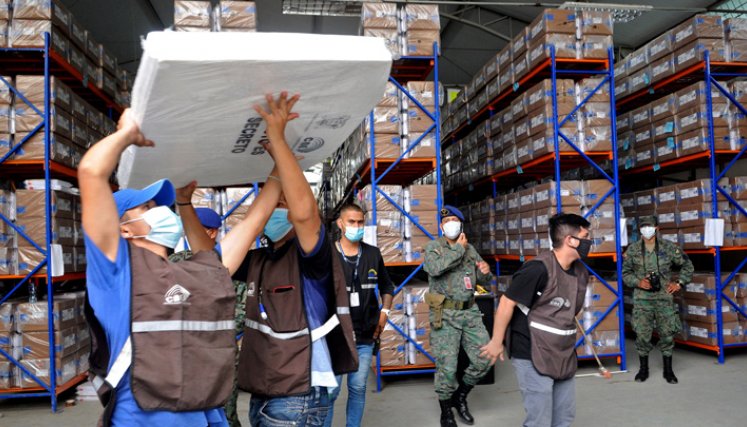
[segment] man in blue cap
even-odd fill
[[[221,216],[212,209],[204,207],[199,207],[194,209],[200,223],[204,228],[208,236],[214,244],[216,244],[222,222]],[[242,332],[245,315],[246,283],[247,282],[233,278],[233,284],[236,292],[235,325],[235,332],[237,335]],[[234,375],[234,385],[230,396],[224,407],[227,419],[230,427],[242,427],[237,412],[237,406],[238,390],[236,378]],[[191,258],[193,254],[191,250],[187,249],[179,252],[176,252],[169,257],[169,261],[176,262],[186,260]],[[238,365],[238,357],[235,364]]]
[[[468,409],[466,398],[471,390],[490,369],[489,360],[480,357],[481,347],[487,344],[490,338],[482,320],[482,315],[475,302],[476,284],[489,285],[494,278],[487,264],[468,241],[463,231],[464,216],[456,207],[445,205],[440,213],[443,236],[430,242],[426,247],[423,269],[429,276],[429,293],[425,296],[430,308],[431,332],[431,346],[436,362],[435,386],[441,408],[441,427],[456,427],[452,407],[456,409],[461,419],[468,424],[474,424],[474,419]],[[460,347],[464,349],[470,360],[470,364],[460,382],[457,378],[457,364]]]
[[[123,151],[130,146],[154,146],[141,132],[128,109],[120,119],[117,132],[105,138],[90,148],[80,163],[78,173],[82,207],[82,221],[87,252],[87,317],[92,330],[91,379],[106,409],[98,425],[206,427],[228,425],[222,407],[230,395],[235,368],[236,347],[234,318],[235,292],[230,276],[239,266],[276,205],[280,194],[280,184],[269,180],[243,220],[215,247],[191,204],[195,181],[177,191],[167,179],[159,181],[141,190],[125,189],[112,194],[109,180]],[[168,253],[185,233],[194,254],[189,260],[176,263],[168,262]],[[284,131],[286,120],[277,120],[270,125]],[[180,216],[168,208],[176,202]]]

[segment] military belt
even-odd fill
[[[466,301],[457,301],[449,299],[445,299],[443,305],[443,309],[458,310],[466,310],[471,308],[475,304],[475,299],[471,298],[470,300]]]

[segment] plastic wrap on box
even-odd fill
[[[710,203],[681,203],[677,209],[677,224],[680,228],[695,227],[703,228],[705,225],[706,219],[712,218],[712,207]],[[719,202],[718,207],[719,217],[723,217],[723,213],[729,212],[729,206],[728,202]],[[730,222],[727,217],[727,222]]]
[[[16,331],[21,332],[48,331],[48,325],[49,313],[47,309],[47,300],[34,303],[18,303],[14,314]],[[75,300],[67,299],[53,301],[52,319],[55,330],[64,330],[73,326],[77,323],[76,316],[76,305]]]
[[[712,200],[711,187],[711,180],[707,178],[684,183],[676,184],[678,192],[678,204],[691,204],[709,202]],[[727,190],[729,185],[728,178],[722,178],[718,183],[718,185]],[[719,193],[717,200],[720,201],[725,201],[724,196]]]
[[[389,185],[381,185],[376,187],[401,207],[403,203],[403,190],[401,186]],[[369,184],[358,193],[357,199],[364,207],[366,211],[371,211],[373,207],[371,199],[373,189]],[[376,211],[392,211],[397,210],[388,200],[377,191],[376,194]]]
[[[211,26],[210,18],[212,7],[210,1],[194,1],[174,0],[174,26],[209,27]]]
[[[437,208],[437,192],[439,191],[436,185],[413,185],[404,189],[405,211],[435,211]]]
[[[73,161],[72,150],[73,142],[62,136],[55,134],[50,134],[50,143],[49,160],[57,162],[69,167],[73,167]],[[44,159],[44,131],[37,132],[24,143],[20,148],[16,150],[14,158],[20,160],[40,160]],[[22,140],[28,136],[28,132],[16,133],[14,146],[19,144]]]
[[[671,30],[675,50],[697,39],[724,39],[724,26],[721,16],[715,15],[696,15]]]
[[[561,201],[561,206],[579,206],[583,204],[584,200],[584,185],[583,181],[561,181],[560,187]],[[540,209],[550,207],[557,206],[555,184],[554,180],[533,187],[532,190],[534,194],[534,205],[535,209]]]
[[[713,127],[729,127],[729,108],[727,104],[716,104],[712,106],[712,115],[708,116],[706,105],[700,105],[683,110],[681,108],[675,117],[676,131],[680,135],[699,128],[707,128],[709,120],[708,117],[712,118]]]
[[[655,155],[658,163],[660,163],[677,158],[679,155],[677,148],[679,141],[678,137],[674,136],[670,136],[660,140],[655,141],[654,145]]]
[[[402,143],[400,135],[394,134],[380,134],[374,134],[375,148],[375,156],[378,158],[397,158],[400,156]],[[365,133],[366,151],[370,146],[370,135]],[[362,156],[367,159],[370,158],[370,151],[367,151]]]
[[[397,5],[392,3],[374,3],[366,2],[362,4],[361,17],[361,25],[365,28],[383,28],[398,29],[399,15],[397,9]]]
[[[376,222],[374,223],[371,214],[367,215],[366,220],[366,226],[376,226],[377,236],[382,237],[400,237],[403,233],[403,225],[402,214],[398,211],[377,211]]]
[[[605,79],[601,77],[593,77],[580,80],[576,86],[575,84],[575,92],[579,101],[589,97],[587,102],[606,103],[609,105],[610,101],[610,91],[608,82],[603,83],[601,82]],[[572,82],[570,87],[574,87]],[[572,91],[570,95],[574,95]]]
[[[256,29],[257,26],[256,17],[257,12],[255,3],[252,1],[231,1],[221,0],[214,10],[214,20],[216,28],[220,31],[227,29]]]
[[[553,130],[554,116],[553,111],[553,106],[549,99],[548,98],[541,108],[537,108],[533,114],[528,119],[526,133],[517,133],[515,126],[515,139],[527,136],[533,136],[543,132],[546,133]],[[565,120],[566,116],[574,109],[574,104],[570,102],[558,102],[557,107],[558,119],[565,122],[560,129],[567,137],[576,132],[578,124],[577,115]],[[563,139],[560,146],[567,145]],[[522,123],[517,123],[517,128]],[[562,147],[560,151],[566,151]]]
[[[685,299],[683,307],[683,317],[690,322],[700,322],[712,324],[717,324],[716,313],[716,300],[697,300]],[[722,299],[722,318],[723,322],[734,322],[738,321],[738,314],[726,299]]]
[[[706,151],[709,149],[709,137],[707,128],[700,128],[679,136],[678,140],[678,152],[680,156]],[[733,150],[733,141],[727,128],[714,128],[714,148],[718,150]]]
[[[552,79],[546,79],[536,84],[527,90],[526,101],[527,107],[527,111],[532,111],[538,108],[542,108],[547,104],[547,100],[552,94]],[[565,102],[567,97],[572,97],[574,93],[574,82],[570,79],[557,79],[556,84],[557,94],[559,103]]]
[[[631,74],[628,79],[629,83],[629,88],[630,92],[636,92],[639,90],[649,86],[652,82],[651,66],[647,66]]]
[[[577,14],[581,32],[582,35],[596,35],[609,36],[613,35],[613,20],[611,12],[583,10]]]
[[[705,322],[688,320],[686,331],[687,340],[694,342],[711,346],[718,346],[719,327],[715,323],[715,316],[712,318],[713,322]],[[744,342],[744,326],[737,321],[731,321],[723,324],[721,328],[724,344],[731,344]],[[723,305],[729,305],[725,300]]]
[[[529,68],[533,68],[546,59],[550,58],[550,47],[554,45],[556,58],[576,58],[578,54],[576,43],[575,36],[571,34],[548,34],[535,39],[530,43],[527,55]]]
[[[433,126],[434,122],[426,112],[417,107],[410,107],[407,111],[407,131],[411,133],[413,132],[417,133],[421,133],[426,131]]]
[[[38,114],[32,109],[25,104],[19,104],[17,103],[15,107],[15,126],[16,132],[30,132],[43,122],[43,117]],[[71,116],[63,110],[53,105],[50,110],[50,130],[66,138],[71,139],[72,135],[72,123]]]
[[[379,133],[400,134],[400,128],[401,118],[398,109],[395,107],[377,107],[373,109],[373,129],[374,133]],[[371,127],[368,115],[366,121],[366,127],[370,129]]]
[[[49,0],[13,0],[13,19],[46,20],[50,20],[67,35],[72,18],[70,12],[67,11],[58,0],[51,1]],[[6,17],[1,19],[9,19]]]
[[[9,332],[15,330],[14,317],[15,306],[19,303],[16,301],[7,301],[0,305],[0,331],[3,333]],[[8,341],[7,335],[2,335],[0,332],[0,347],[4,346],[10,346],[10,341]],[[3,336],[6,336],[5,340],[3,340]]]
[[[13,388],[14,384],[14,371],[15,373],[14,365],[10,361],[4,360],[0,360],[0,390]],[[2,348],[2,344],[0,344],[0,348]]]
[[[397,58],[401,57],[401,41],[399,32],[395,29],[381,28],[365,28],[363,31],[363,35],[367,37],[375,37],[383,40],[392,57]]]
[[[675,93],[678,111],[682,111],[686,109],[694,106],[707,104],[706,95],[707,86],[702,82],[697,82]],[[717,90],[712,92],[712,103],[726,103],[727,101],[725,97]],[[722,86],[726,83],[720,82]]]
[[[584,35],[580,43],[580,49],[577,49],[577,54],[581,58],[587,59],[591,58],[606,59],[609,55],[608,51],[613,45],[612,35]]]
[[[710,52],[711,61],[727,61],[725,42],[720,39],[699,39],[681,48],[674,53],[675,65],[675,71],[679,72],[703,60],[705,56],[706,51]]]
[[[16,89],[30,102],[42,111],[44,105],[44,92],[45,82],[43,76],[30,76],[20,75],[15,78]],[[58,79],[53,76],[49,79],[50,97],[50,104],[58,106],[67,111],[71,111],[71,102],[72,93],[68,86],[63,83]],[[24,103],[19,98],[19,102]],[[2,98],[0,95],[0,102]]]
[[[520,231],[522,234],[529,233],[535,233],[535,216],[531,215],[527,215],[520,218]]]
[[[584,300],[584,307],[608,307],[617,301],[616,289],[617,287],[617,280],[611,279],[606,279],[607,286],[593,276],[590,276]],[[607,285],[613,288],[611,290]]]
[[[618,310],[613,310],[606,316],[602,318],[608,306],[591,306],[589,307],[584,307],[577,317],[584,328],[588,332],[595,323],[600,322],[594,329],[596,331],[619,331],[619,323]]]
[[[534,41],[545,34],[555,33],[576,34],[576,11],[571,10],[553,9],[547,9],[535,18],[529,26],[529,38]]]
[[[732,40],[727,43],[726,47],[727,51],[727,62],[747,62],[747,40]]]
[[[592,234],[592,246],[591,253],[600,253],[615,252],[615,228],[610,229],[602,229],[594,230]]]
[[[12,0],[0,0],[0,21],[6,21],[10,19],[10,6],[12,2]]]
[[[661,120],[661,119],[670,118],[677,113],[676,98],[672,93],[660,99],[655,101],[650,104],[650,121],[657,122]]]
[[[16,197],[16,217],[20,225],[28,218],[35,217],[44,219],[46,217],[45,194],[45,190],[27,190],[19,189],[15,191]],[[52,190],[50,196],[50,207],[52,215],[56,218],[61,218],[74,219],[75,196],[64,191]]]
[[[25,246],[19,245],[17,250],[18,258],[18,273],[24,275],[29,273],[35,269],[40,263],[47,259],[37,249],[32,246]],[[58,273],[63,274],[74,271],[74,258],[73,247],[69,246],[61,246],[62,259],[58,261],[54,258],[57,256],[53,254],[51,258],[53,266],[58,262],[61,267]],[[47,273],[47,264],[35,273],[43,274]],[[19,244],[28,244],[25,239],[19,238]],[[43,245],[43,241],[37,240],[40,245]],[[52,271],[54,275],[56,271],[53,267]]]
[[[407,4],[404,9],[406,30],[440,30],[440,20],[439,9],[437,5],[427,5]]]
[[[435,130],[429,133],[421,139],[420,143],[412,149],[408,155],[411,158],[428,158],[436,156],[436,149]],[[410,144],[414,143],[421,136],[417,134],[409,134],[407,138],[407,143]]]
[[[656,82],[674,74],[675,72],[674,55],[668,55],[664,57],[659,59],[652,63],[651,68],[651,81]]]
[[[405,33],[404,40],[404,53],[408,56],[432,56],[434,53],[433,48],[435,43],[440,43],[440,32],[437,30],[409,30]]]
[[[56,378],[57,384],[62,385],[73,379],[77,374],[77,359],[74,355],[61,358],[58,357],[55,364]],[[24,368],[46,384],[49,384],[51,380],[50,369],[50,360],[48,359],[25,359],[20,362]],[[19,388],[31,388],[42,387],[33,378],[18,368],[17,372],[20,381]]]
[[[584,339],[584,343],[576,348],[576,352],[578,356],[593,356],[592,348],[598,355],[615,354],[620,352],[620,334],[619,330],[601,331],[594,330],[588,334],[588,338]],[[576,336],[581,340],[581,332]]]
[[[627,70],[628,76],[631,76],[638,71],[644,67],[650,62],[648,57],[648,53],[645,48],[641,48],[629,54],[626,58],[628,66]]]
[[[35,359],[50,357],[50,350],[49,333],[46,331],[38,332],[24,332],[21,336],[24,358],[30,358]],[[58,357],[63,357],[74,354],[78,350],[77,331],[77,326],[54,332],[55,352]]]
[[[118,172],[120,185],[139,187],[159,178],[170,178],[177,186],[194,179],[206,186],[224,186],[264,179],[273,165],[261,144],[264,139],[264,124],[257,113],[243,106],[264,102],[265,93],[278,93],[282,90],[303,94],[295,109],[301,116],[286,128],[286,136],[294,152],[302,156],[301,167],[305,168],[329,156],[352,132],[378,101],[383,93],[392,58],[381,40],[364,37],[271,33],[221,33],[199,34],[167,32],[156,32],[148,35],[132,99],[133,114],[144,133],[160,143],[154,148],[138,149],[131,147],[123,154]],[[208,116],[192,107],[196,99],[209,99],[221,113]],[[356,75],[356,79],[339,79],[340,75]],[[185,161],[194,166],[186,170],[182,166]],[[370,83],[360,86],[358,78]],[[193,136],[187,141],[183,138],[185,134]]]
[[[32,20],[14,19],[11,23],[8,30],[8,46],[15,47],[44,47],[44,32],[50,33],[50,48],[63,57],[67,57],[69,45],[66,35],[58,27],[53,25],[51,21],[45,20]]]
[[[607,202],[612,198],[608,198],[603,204],[599,206],[585,218],[591,223],[590,230],[607,229],[614,229],[615,225],[615,211],[613,203]],[[591,210],[592,205],[587,205],[587,207],[582,208],[578,214],[585,215]],[[624,218],[624,213],[620,215]]]
[[[403,241],[401,237],[377,237],[377,245],[382,255],[382,257],[385,263],[398,262],[404,261],[403,251],[404,247]]]
[[[670,54],[673,50],[673,45],[671,32],[667,31],[654,39],[646,45],[648,57],[651,62],[655,61],[661,58],[666,55]]]

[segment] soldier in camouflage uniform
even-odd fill
[[[659,337],[659,347],[663,357],[664,370],[663,376],[670,385],[679,382],[672,369],[672,357],[674,345],[674,337],[681,329],[681,321],[674,304],[672,294],[679,291],[684,283],[690,283],[694,269],[693,264],[683,250],[671,242],[657,238],[658,222],[656,216],[641,217],[640,226],[642,240],[630,245],[624,255],[623,268],[623,281],[626,286],[634,288],[634,302],[632,326],[636,334],[636,347],[640,361],[640,369],[634,379],[638,382],[645,381],[649,377],[648,356],[653,347],[651,340],[653,331],[657,330]],[[679,268],[679,280],[672,280],[672,267]],[[657,289],[656,276],[660,283]]]
[[[215,242],[222,222],[221,218],[214,210],[207,208],[195,208],[196,213],[207,233],[210,238]],[[232,280],[236,291],[235,326],[237,335],[243,331],[243,327],[245,314],[246,282],[237,280]],[[233,375],[233,390],[224,408],[228,422],[231,427],[241,427],[237,412],[237,399],[238,395],[237,380],[237,376]],[[169,258],[170,261],[175,262],[186,260],[192,256],[192,252],[189,249],[172,254]],[[238,364],[238,351],[237,353],[236,364]]]
[[[436,362],[435,386],[441,408],[441,427],[457,426],[451,408],[456,408],[459,416],[470,425],[475,422],[469,411],[466,400],[468,393],[490,369],[489,360],[480,357],[481,347],[487,344],[490,338],[482,320],[482,315],[475,303],[474,295],[476,284],[488,285],[494,278],[487,263],[481,258],[462,232],[464,217],[458,209],[447,205],[441,211],[441,225],[444,236],[429,243],[426,247],[423,268],[429,277],[429,293],[426,298],[430,306],[431,346]],[[460,346],[464,349],[471,361],[460,383],[457,378],[457,364]]]

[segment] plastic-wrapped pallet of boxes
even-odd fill
[[[0,275],[13,275],[17,274],[17,252],[16,248],[17,234],[15,230],[8,224],[4,220],[0,220]],[[15,220],[15,194],[8,189],[7,185],[3,184],[4,188],[0,188],[0,212],[7,218],[11,220]]]
[[[592,356],[591,345],[593,345],[598,354],[607,354],[619,352],[620,338],[620,332],[618,310],[614,309],[590,332],[591,328],[617,299],[617,279],[606,279],[607,284],[612,287],[614,291],[592,276],[589,280],[582,311],[577,317],[591,339],[591,343],[585,341],[582,346],[577,347],[577,355],[582,356]],[[579,339],[583,336],[580,330],[577,335]]]
[[[403,56],[432,56],[434,53],[434,42],[440,44],[440,19],[439,10],[437,5],[424,5],[408,4],[403,8],[404,18],[404,30],[402,52]]]
[[[430,344],[429,306],[425,302],[425,295],[428,291],[428,287],[427,283],[421,282],[408,284],[402,291],[404,294],[406,318],[407,327],[406,332],[422,349],[429,353],[431,349]],[[409,340],[406,342],[407,356],[407,363],[414,365],[421,365],[433,363],[433,361],[420,351]]]
[[[56,375],[58,384],[62,384],[87,371],[87,358],[90,351],[90,338],[87,325],[83,316],[85,292],[79,292],[56,295],[51,314],[47,309],[47,300],[34,303],[24,302],[6,302],[3,306],[8,305],[12,307],[12,331],[10,335],[11,349],[10,353],[28,370],[46,383],[50,382],[50,371],[49,318],[50,314],[54,329],[56,360]],[[13,387],[32,388],[40,386],[32,378],[17,367],[12,367]],[[3,318],[8,309],[0,309]]]
[[[402,48],[399,28],[401,20],[400,13],[395,3],[373,3],[367,2],[362,4],[361,21],[361,32],[363,36],[383,38],[388,48],[392,54],[393,58],[399,58],[402,54]]]
[[[695,273],[690,283],[686,284],[683,291],[682,316],[686,326],[684,333],[687,340],[707,345],[718,346],[717,335],[716,300],[717,294],[716,279],[713,273]],[[744,331],[747,326],[747,319],[743,318],[726,299],[722,299],[722,311],[724,342],[726,344],[743,342],[745,337]],[[741,308],[747,305],[747,277],[743,274],[737,274],[734,278],[724,289],[724,293]],[[730,275],[724,274],[722,278],[722,285]]]
[[[429,233],[432,237],[437,238],[440,221],[439,213],[437,209],[437,193],[438,189],[436,185],[413,185],[404,189],[404,208],[410,215],[420,226],[417,225],[407,217],[404,218],[404,237],[407,239],[404,244],[405,252],[405,261],[410,262],[423,260],[425,247],[432,239],[422,231],[420,227]]]
[[[227,188],[224,193],[221,194],[221,201],[220,212],[226,213],[236,205],[248,192],[252,191],[252,188],[246,187],[238,187],[234,188]],[[248,197],[234,210],[232,214],[227,217],[225,221],[225,231],[228,232],[236,225],[244,219],[249,209],[255,198],[255,194],[253,194]],[[213,210],[219,211],[217,206]]]
[[[79,257],[74,256],[76,252],[84,254],[83,237],[78,210],[79,196],[58,190],[51,190],[51,217],[52,239],[50,243],[59,249],[53,249],[53,257],[57,254],[62,254],[62,274],[72,272],[85,270],[85,256]],[[42,248],[46,247],[46,223],[45,190],[26,190],[18,189],[16,193],[16,226]],[[17,236],[19,274],[28,274],[46,257],[25,238]],[[44,266],[38,272],[43,274],[48,266]],[[80,265],[76,265],[76,258],[80,258]],[[53,265],[57,263],[53,260]]]
[[[210,1],[188,1],[176,0],[174,3],[174,27],[175,31],[197,32],[211,32],[211,19],[212,7]]]
[[[7,301],[0,305],[0,349],[12,355],[12,349],[13,345],[12,340],[15,328],[14,325],[14,306],[17,302]],[[0,356],[0,390],[12,388],[14,383],[14,372],[13,365],[6,359]]]
[[[379,352],[380,356],[381,366],[401,366],[406,364],[407,353],[406,351],[405,338],[388,322],[380,336],[380,348]],[[406,331],[406,318],[404,308],[397,309],[393,308],[389,315],[388,320],[397,326],[401,331]],[[376,366],[375,358],[371,365]]]
[[[3,83],[0,83],[0,156],[4,156],[9,150],[11,146],[11,116],[13,97],[13,93],[7,85]],[[9,84],[14,84],[12,77],[8,76],[1,76]]]
[[[403,120],[403,134],[406,136],[403,139],[403,150],[420,138],[420,143],[408,153],[408,157],[412,158],[435,157],[436,142],[435,139],[435,130],[433,130],[421,138],[421,135],[431,127],[434,122],[428,115],[406,96],[402,96],[403,109],[405,113],[406,120]],[[418,102],[430,112],[434,112],[436,108],[435,101],[435,94],[436,88],[434,82],[426,81],[412,81],[407,83],[407,90]],[[443,90],[439,84],[439,99],[443,100]]]
[[[371,196],[374,191],[372,186],[368,185],[358,193],[358,199],[367,211],[366,222],[366,235],[364,240],[368,243],[378,247],[385,263],[398,262],[403,261],[403,235],[402,230],[403,224],[401,212],[396,208],[383,196],[377,191],[375,196],[376,204],[376,220],[374,224],[372,212],[373,207]],[[388,185],[377,187],[401,207],[403,204],[403,190],[401,186]]]

